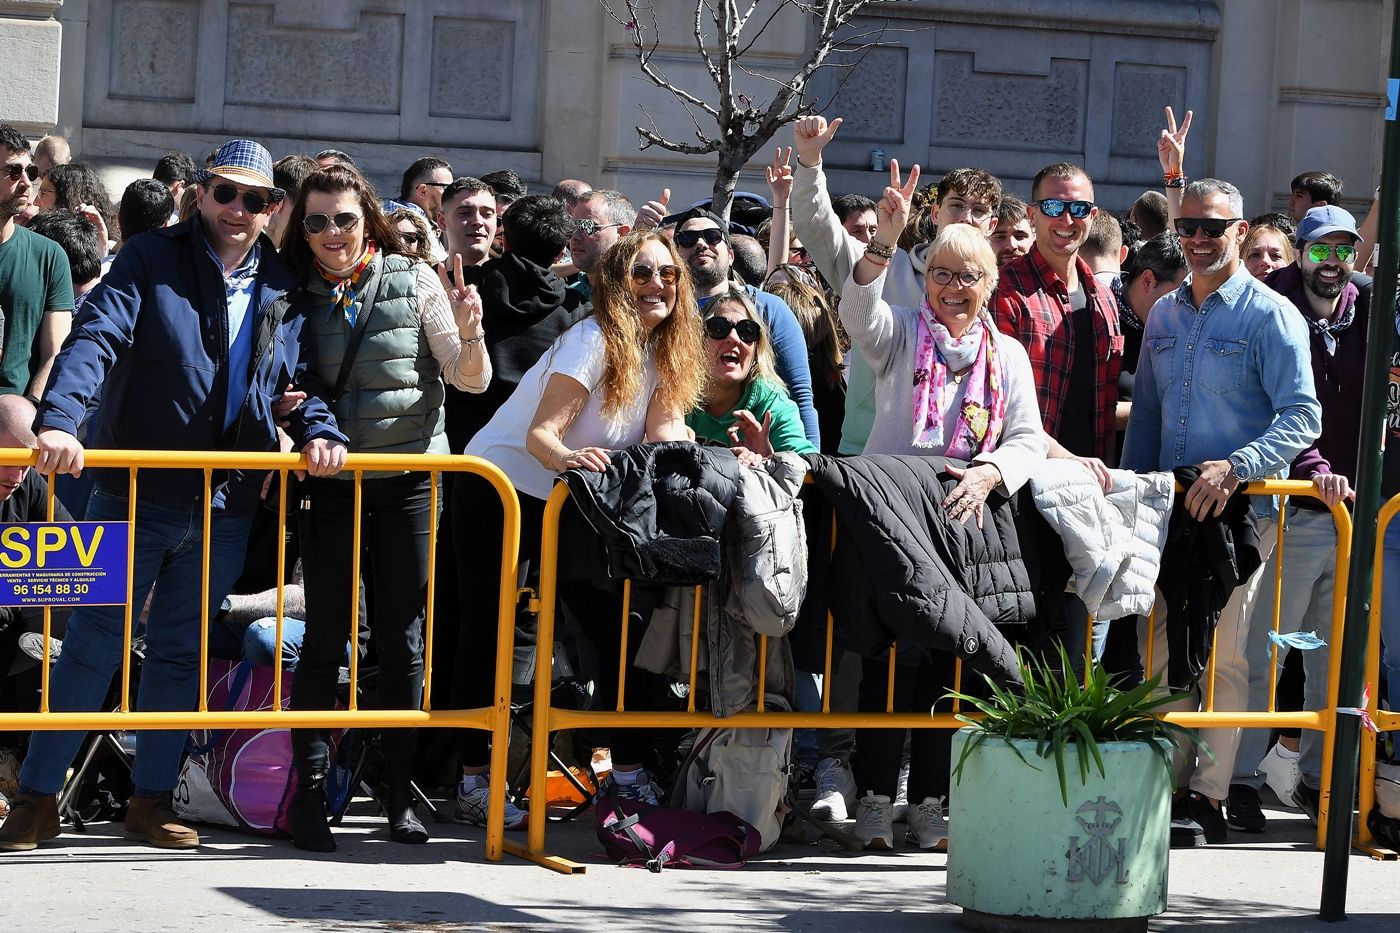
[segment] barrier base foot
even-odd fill
[[[1400,853],[1371,841],[1356,841],[1354,845],[1375,860],[1384,861],[1393,861],[1400,860]]]
[[[504,850],[511,854],[557,872],[570,875],[586,873],[586,866],[561,857],[532,852],[527,847],[506,839],[503,843]]]

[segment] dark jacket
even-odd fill
[[[687,441],[639,444],[624,450],[611,452],[611,465],[605,473],[574,469],[561,474],[578,509],[602,539],[606,553],[608,576],[614,580],[631,579],[639,582],[686,587],[716,581],[721,567],[720,537],[729,508],[738,493],[740,465],[729,450],[702,447]]]
[[[951,521],[941,502],[957,482],[946,474],[944,458],[883,455],[842,458],[808,456],[817,490],[835,506],[838,530],[829,570],[818,565],[809,573],[813,590],[824,579],[838,640],[864,657],[877,657],[897,638],[901,657],[914,660],[919,656],[910,647],[953,651],[1002,684],[1021,683],[1013,648],[996,626],[1031,622],[1036,612],[1036,566],[1022,555],[1019,524],[1029,529],[1036,516],[1033,507],[993,493],[987,503],[983,526]],[[827,549],[813,547],[812,556],[818,561]]]
[[[452,452],[460,454],[469,440],[483,427],[518,386],[520,380],[563,332],[587,314],[589,307],[579,293],[566,287],[564,280],[550,270],[510,252],[500,257],[463,271],[464,282],[476,285],[481,295],[486,349],[492,364],[492,379],[485,392],[473,395],[447,385],[446,428]]]
[[[199,216],[129,241],[76,316],[72,331],[57,358],[38,415],[38,425],[77,435],[88,401],[100,390],[104,397],[93,422],[92,447],[126,449],[273,451],[279,449],[271,405],[288,384],[296,384],[307,366],[312,342],[303,338],[303,317],[290,309],[289,291],[296,283],[268,238],[262,237],[256,289],[249,310],[254,338],[248,394],[230,429],[224,429],[228,376],[226,292],[221,267],[209,253]],[[213,478],[215,506],[245,512],[255,508],[263,474],[218,471]],[[293,414],[288,432],[298,447],[317,437],[345,441],[323,401],[311,396]],[[140,484],[141,497],[192,500],[201,494],[202,478],[198,471],[159,471]],[[98,482],[125,493],[125,470],[98,471]]]
[[[1168,664],[1168,685],[1177,690],[1191,687],[1206,668],[1219,616],[1237,586],[1243,585],[1262,563],[1257,522],[1247,496],[1238,491],[1230,497],[1220,517],[1197,521],[1186,511],[1184,494],[1175,498],[1158,580],[1167,612]],[[1198,467],[1182,467],[1173,471],[1181,489],[1189,489],[1201,474]]]

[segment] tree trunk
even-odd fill
[[[721,151],[713,189],[711,210],[725,220],[729,220],[733,197],[738,181],[739,173],[747,159],[743,152]]]

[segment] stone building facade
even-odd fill
[[[539,187],[568,176],[620,188],[641,201],[670,186],[677,204],[709,194],[715,159],[638,149],[635,125],[649,112],[668,133],[687,134],[688,118],[669,98],[639,78],[626,33],[589,0],[0,0],[0,55],[8,73],[3,117],[37,135],[53,130],[70,138],[77,156],[132,175],[145,173],[165,149],[180,148],[198,156],[233,134],[262,139],[276,156],[334,146],[349,150],[374,177],[387,184],[420,154],[440,155],[462,173],[509,168]],[[871,170],[873,156],[920,163],[932,174],[963,164],[987,167],[1023,196],[1036,169],[1063,158],[1084,165],[1096,181],[1099,201],[1116,209],[1161,180],[1154,147],[1163,104],[1196,111],[1188,152],[1188,175],[1219,174],[1241,185],[1249,213],[1282,205],[1290,178],[1302,169],[1327,168],[1345,180],[1347,205],[1362,208],[1378,179],[1391,4],[1376,0],[910,0],[874,8],[889,31],[839,89],[829,73],[815,89],[846,122],[828,156],[833,189],[878,193],[884,176]],[[663,37],[657,60],[678,82],[700,90],[706,81],[688,40],[694,0],[657,0],[660,20],[681,26]],[[758,66],[777,75],[800,60],[811,38],[802,19],[781,15],[754,48]],[[763,191],[761,162],[739,187]],[[761,100],[764,82],[754,78],[749,95]]]

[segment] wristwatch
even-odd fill
[[[1250,472],[1243,459],[1236,454],[1232,454],[1229,459],[1232,474],[1236,480],[1242,483],[1247,482],[1250,478]]]

